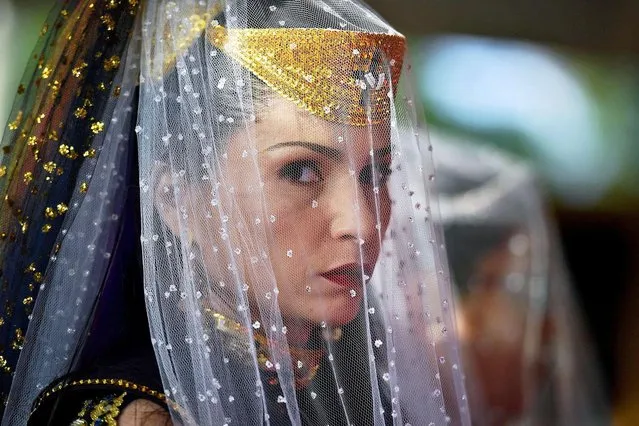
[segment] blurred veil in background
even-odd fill
[[[467,376],[467,383],[474,424],[498,425],[507,424],[547,425],[600,425],[606,423],[608,409],[598,363],[583,323],[579,303],[576,299],[553,224],[549,217],[535,176],[528,166],[490,148],[449,141],[435,133],[430,136],[435,149],[440,206],[449,263],[457,295],[458,326]]]

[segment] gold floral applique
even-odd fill
[[[127,394],[128,393],[124,392],[118,396],[114,395],[110,395],[99,400],[89,400],[85,401],[82,408],[73,422],[69,426],[117,426],[116,419],[120,413],[120,408]]]

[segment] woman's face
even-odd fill
[[[334,124],[313,116],[280,97],[276,97],[259,116],[248,139],[245,132],[237,132],[229,141],[225,166],[226,184],[235,187],[233,199],[245,220],[266,216],[269,257],[279,292],[279,306],[285,321],[318,324],[324,321],[332,325],[342,325],[354,319],[361,305],[366,277],[371,275],[379,254],[381,241],[389,221],[390,201],[385,182],[391,171],[390,126],[358,127]],[[251,149],[257,151],[257,164],[263,185],[259,193],[241,190],[257,183],[255,162],[245,160]],[[206,264],[215,264],[211,241],[197,241]],[[265,296],[265,290],[253,286],[252,303]],[[245,262],[244,271],[250,286],[249,265]]]

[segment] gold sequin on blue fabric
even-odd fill
[[[94,142],[105,135],[108,129],[104,119],[105,110],[110,98],[119,96],[121,89],[114,90],[113,80],[121,66],[121,60],[138,8],[138,2],[133,0],[61,0],[55,7],[59,13],[43,26],[38,47],[42,51],[35,53],[25,75],[30,79],[20,84],[16,92],[16,100],[0,145],[0,248],[0,368],[0,414],[25,337],[31,313],[44,279],[47,265],[60,249],[56,243],[72,194],[86,194],[90,181],[85,177],[76,176],[83,162],[96,160]]]

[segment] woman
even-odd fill
[[[430,153],[421,138],[404,66],[405,39],[364,6],[352,1],[104,1],[68,1],[53,12],[24,87],[20,89],[6,137],[0,189],[9,208],[3,207],[2,271],[5,284],[2,295],[7,307],[3,391],[10,391],[2,424],[74,424],[157,421],[204,425],[243,424],[469,424],[461,368],[458,360],[451,299],[437,230],[430,221],[404,223],[404,219],[432,206]],[[406,159],[423,158],[418,167],[407,167]],[[12,346],[18,329],[24,338]],[[428,197],[413,198],[416,190]]]
[[[563,261],[541,198],[535,177],[527,166],[491,149],[473,147],[463,143],[453,143],[440,136],[435,138],[438,144],[437,163],[441,200],[441,208],[451,269],[460,300],[457,313],[460,338],[468,376],[469,398],[473,413],[473,423],[491,425],[513,424],[600,425],[609,423],[607,403],[599,377],[600,371],[587,336]]]

